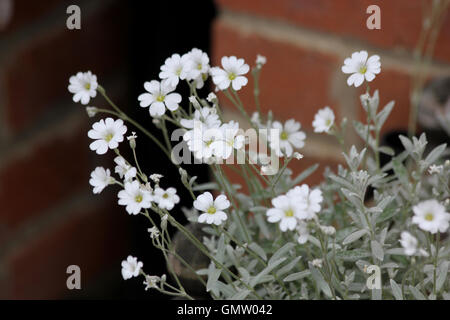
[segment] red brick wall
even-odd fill
[[[371,91],[379,88],[382,106],[394,99],[396,104],[390,118],[384,128],[384,132],[394,129],[406,129],[410,102],[411,76],[413,72],[413,50],[419,38],[422,21],[422,1],[402,0],[389,1],[375,0],[215,0],[220,12],[213,26],[213,62],[218,65],[223,55],[235,55],[243,58],[253,66],[257,53],[267,57],[267,63],[263,68],[260,84],[261,90],[260,100],[263,110],[273,110],[276,117],[286,120],[293,117],[300,121],[308,136],[304,159],[296,162],[296,172],[317,160],[324,164],[344,161],[338,148],[335,152],[337,142],[314,134],[311,127],[314,116],[318,109],[328,105],[334,109],[339,119],[345,116],[350,120],[364,118],[358,96],[365,91],[365,85],[357,89],[348,87],[346,83],[347,76],[340,71],[344,61],[352,52],[365,49],[371,54],[380,54],[383,72],[370,84]],[[438,38],[430,72],[431,76],[450,74],[450,16],[447,15]],[[368,30],[365,22],[369,16],[366,12],[367,6],[377,4],[381,9],[381,30]],[[247,109],[254,110],[253,93],[253,83],[250,77],[248,86],[240,92]],[[322,178],[323,164],[311,181],[316,183]],[[347,137],[352,144],[360,142],[354,133]]]
[[[12,0],[14,9],[11,19],[4,29],[0,31],[0,255],[0,298],[34,299],[63,297],[71,293],[66,288],[66,267],[72,264],[80,265],[82,273],[82,287],[86,287],[102,272],[115,268],[120,275],[120,261],[127,253],[125,228],[126,214],[115,205],[115,193],[105,190],[101,200],[93,195],[88,182],[90,173],[103,160],[89,151],[87,133],[90,122],[81,106],[73,103],[67,88],[69,77],[79,71],[90,70],[98,76],[102,83],[114,88],[115,98],[120,100],[125,94],[123,86],[117,86],[118,79],[124,80],[126,67],[125,50],[127,42],[121,21],[126,18],[126,4],[121,1],[77,1],[81,8],[82,29],[70,31],[66,27],[66,8],[73,2],[49,0],[36,1]]]

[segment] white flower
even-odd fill
[[[154,195],[155,201],[158,205],[159,208],[164,209],[171,210],[180,200],[179,196],[176,193],[176,189],[172,187],[169,188],[165,190],[159,187],[157,187],[154,191]]]
[[[115,173],[118,173],[121,179],[123,179],[126,181],[130,180],[135,177],[136,177],[137,172],[136,168],[127,163],[125,159],[121,156],[117,156],[114,160],[114,161],[117,165],[115,168]]]
[[[222,136],[220,140],[214,141],[211,145],[214,151],[214,155],[223,159],[228,159],[231,155],[234,149],[239,150],[244,146],[245,142],[245,138],[243,134],[238,134],[239,130],[239,125],[236,121],[231,121],[222,125],[220,129],[222,132]]]
[[[118,194],[118,204],[121,205],[126,206],[126,210],[129,214],[133,215],[137,215],[143,208],[150,208],[153,200],[152,194],[146,189],[141,187],[138,181],[135,180],[131,182],[125,182],[124,186],[124,190],[121,190]]]
[[[165,60],[165,64],[160,67],[161,71],[159,75],[160,79],[167,84],[175,89],[179,82],[179,80],[184,80],[188,75],[191,68],[191,63],[190,57],[186,54],[182,56],[178,54],[174,54]]]
[[[259,54],[257,54],[256,63],[257,67],[260,68],[264,65],[265,65],[267,61],[266,57]]]
[[[202,212],[203,212],[198,218],[198,223],[203,223],[219,225],[224,221],[227,220],[227,214],[222,210],[229,209],[230,203],[225,195],[219,195],[215,200],[210,192],[205,192],[197,197],[197,198],[193,203],[194,208]]]
[[[301,220],[299,220],[296,229],[298,233],[298,237],[297,240],[299,244],[304,244],[308,241],[309,233],[309,229],[307,228],[307,224],[305,221]]]
[[[207,161],[212,159],[215,155],[214,153],[216,145],[213,143],[216,141],[221,141],[223,134],[222,130],[219,128],[214,128],[216,127],[209,128],[203,123],[199,121],[194,120],[194,129],[188,131],[184,134],[183,138],[187,143],[189,150],[194,153],[194,156],[198,159]]]
[[[95,140],[95,141],[90,144],[90,149],[94,151],[98,154],[105,154],[108,149],[115,149],[118,147],[119,143],[123,141],[127,128],[121,119],[115,120],[111,118],[106,118],[99,121],[93,124],[92,129],[88,133],[88,137]]]
[[[283,154],[289,157],[293,154],[294,148],[298,149],[303,147],[306,136],[304,132],[300,131],[301,124],[297,122],[293,119],[289,119],[291,120],[286,121],[284,125],[277,121],[273,122],[272,128],[278,130],[279,133],[276,138],[272,137],[272,134],[269,135],[270,145],[277,155],[277,156],[281,157]]]
[[[417,250],[417,248],[418,240],[408,232],[404,230],[401,234],[401,239],[399,240],[401,244],[404,249],[405,254],[410,256],[415,254]]]
[[[210,67],[209,64],[209,58],[207,54],[200,50],[196,48],[194,48],[187,54],[188,58],[191,62],[190,67],[187,78],[189,80],[193,80],[196,84],[197,89],[203,88],[204,82],[207,78]]]
[[[245,63],[244,59],[238,59],[234,56],[227,57],[225,55],[221,60],[222,65],[223,69],[218,67],[211,68],[210,72],[213,78],[214,85],[217,85],[220,90],[225,90],[231,85],[233,89],[237,91],[247,84],[248,80],[244,75],[249,72],[249,66]]]
[[[341,71],[347,74],[352,74],[347,80],[347,84],[350,86],[354,85],[355,87],[359,87],[363,83],[364,79],[370,83],[375,77],[375,75],[380,73],[381,69],[380,57],[378,55],[374,55],[367,59],[369,54],[365,51],[361,51],[359,52],[354,52],[350,58],[345,59],[344,64]]]
[[[161,178],[163,178],[163,175],[155,173],[156,174],[151,174],[149,177],[154,183],[159,184]]]
[[[332,226],[320,226],[321,231],[325,234],[328,235],[334,235],[336,233],[336,229]]]
[[[126,260],[122,261],[121,266],[123,267],[122,268],[121,272],[124,279],[125,280],[130,279],[130,278],[139,276],[139,273],[142,267],[143,267],[143,263],[139,261],[140,262],[138,262],[136,257],[131,257],[133,256],[129,255]]]
[[[160,277],[156,276],[145,276],[145,281],[142,283],[146,286],[145,288],[146,292],[147,290],[153,288],[157,288],[157,284],[160,280]]]
[[[157,238],[160,234],[160,233],[157,227],[155,226],[151,228],[148,228],[147,230],[150,234],[150,238],[153,239]]]
[[[216,99],[217,101],[217,97],[215,93],[211,92],[210,92],[207,97],[206,100],[211,103],[213,103]]]
[[[313,260],[312,260],[311,264],[315,267],[319,268],[323,268],[322,267],[323,260],[321,259],[315,259]]]
[[[434,164],[429,167],[428,171],[430,175],[435,174],[433,173],[439,174],[441,173],[443,169],[443,165],[440,165],[438,166]]]
[[[302,154],[298,152],[294,152],[293,155],[294,158],[298,160],[302,159],[304,157],[303,154]]]
[[[427,200],[419,203],[413,207],[414,215],[412,219],[413,223],[418,225],[422,230],[431,232],[433,234],[439,232],[443,233],[449,228],[450,214],[445,211],[445,207],[436,200],[432,199],[433,200]]]
[[[94,106],[87,106],[86,108],[86,112],[88,116],[88,117],[92,118],[93,117],[97,114],[98,110],[98,108]]]
[[[87,105],[89,103],[90,99],[96,97],[97,89],[98,85],[97,81],[97,77],[90,72],[90,71],[84,73],[78,72],[75,76],[71,76],[69,80],[70,83],[68,87],[69,92],[73,93],[73,101],[78,102],[80,101],[83,105]]]
[[[275,198],[271,201],[274,208],[270,208],[266,213],[269,222],[274,223],[280,222],[280,230],[284,232],[289,229],[290,230],[294,230],[297,225],[297,219],[302,217],[302,213],[305,208],[305,204],[285,195],[282,195]]]
[[[108,169],[105,170],[103,167],[98,167],[93,171],[91,173],[91,178],[89,181],[90,185],[94,187],[93,190],[93,194],[97,194],[101,193],[104,188],[108,185],[114,182],[114,178],[112,178],[110,174],[110,170]]]
[[[144,83],[144,87],[147,92],[139,95],[138,99],[141,107],[146,107],[150,106],[149,110],[151,117],[159,117],[165,114],[166,108],[172,111],[177,110],[182,99],[181,95],[177,93],[173,93],[175,87],[168,83],[152,80],[152,81]]]
[[[197,127],[204,126],[207,128],[220,128],[221,122],[214,108],[204,107],[200,109],[195,110],[193,119],[181,119],[180,124],[184,127],[188,129],[193,129],[195,123]],[[185,138],[186,142],[189,140]]]
[[[299,213],[298,216],[299,219],[304,219],[309,220],[314,218],[316,214],[321,210],[321,203],[323,199],[321,190],[319,189],[310,190],[309,186],[305,184],[301,186],[297,186],[292,189],[288,191],[286,195],[294,201],[296,201],[302,204],[303,208]]]
[[[332,110],[332,109],[328,107],[328,106],[324,108],[319,110],[316,114],[314,120],[312,124],[314,128],[314,132],[319,132],[317,133],[323,132],[328,133],[330,129],[333,125],[334,124],[335,116]]]

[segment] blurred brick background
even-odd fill
[[[114,193],[106,191],[103,196],[110,201],[99,201],[93,196],[88,184],[90,171],[108,159],[96,157],[87,147],[89,142],[86,133],[89,123],[83,108],[73,103],[67,89],[69,76],[88,67],[107,85],[114,86],[114,97],[120,101],[126,94],[124,86],[117,85],[119,79],[125,81],[127,68],[124,49],[126,30],[123,23],[116,23],[127,18],[126,8],[121,1],[82,1],[82,27],[90,32],[69,31],[66,27],[66,7],[74,2],[57,0],[33,1],[18,0],[14,1],[1,0],[3,27],[0,31],[0,298],[34,299],[63,297],[70,294],[66,287],[66,267],[72,264],[80,266],[84,289],[110,271],[120,272],[120,261],[126,254],[128,237],[123,227],[126,217],[114,203]],[[11,16],[6,15],[7,4],[12,5]]]
[[[344,60],[355,51],[366,50],[371,54],[381,55],[382,71],[370,85],[371,91],[379,88],[382,107],[391,100],[397,101],[394,109],[384,128],[384,132],[407,128],[411,79],[414,70],[413,51],[419,38],[422,24],[423,4],[432,1],[398,0],[216,0],[220,14],[213,25],[213,62],[220,65],[220,58],[225,55],[234,55],[244,58],[248,64],[253,65],[257,54],[267,56],[267,62],[262,71],[260,85],[262,110],[272,110],[278,119],[285,120],[293,117],[300,122],[307,135],[306,146],[302,151],[306,158],[291,163],[298,171],[318,161],[322,164],[308,182],[319,183],[325,165],[334,166],[343,160],[340,148],[333,138],[313,133],[312,122],[318,109],[328,105],[334,110],[338,118],[358,119],[363,120],[363,111],[359,101],[359,95],[365,92],[365,84],[359,88],[348,87],[346,83],[347,76],[340,71]],[[430,77],[450,75],[450,15],[447,14],[439,35],[430,69]],[[381,30],[369,30],[366,26],[367,15],[366,10],[369,5],[378,5],[381,10]],[[253,83],[249,76],[249,84],[241,92],[246,108],[254,110]],[[348,141],[360,143],[350,123]],[[231,107],[230,112],[237,110]]]
[[[105,190],[100,197],[94,197],[88,184],[89,174],[96,166],[111,163],[111,158],[97,156],[89,150],[86,132],[90,125],[82,107],[73,103],[67,89],[69,77],[81,69],[93,71],[119,104],[136,98],[145,79],[131,79],[129,51],[129,2],[116,0],[76,1],[54,0],[29,1],[23,0],[0,0],[0,298],[37,299],[71,297],[66,287],[66,267],[75,263],[82,268],[83,297],[105,297],[94,288],[106,288],[109,275],[120,282],[120,261],[136,248],[131,241],[128,215],[115,204],[116,190]],[[342,160],[339,148],[331,138],[312,133],[311,123],[316,110],[328,105],[334,109],[338,117],[361,118],[362,114],[358,96],[366,89],[347,88],[345,75],[340,71],[343,60],[354,51],[365,49],[381,56],[382,72],[369,86],[380,91],[382,105],[396,99],[396,106],[384,130],[404,129],[407,124],[413,60],[412,51],[418,39],[422,20],[421,0],[214,0],[220,12],[212,25],[212,62],[217,65],[223,55],[237,55],[253,65],[257,53],[267,56],[268,61],[261,74],[261,102],[264,110],[273,110],[276,117],[282,121],[294,116],[301,123],[308,136],[304,159],[295,163],[297,171],[319,161],[322,165],[309,182],[319,182],[324,165],[334,165]],[[450,75],[450,16],[443,25],[431,66],[431,76]],[[159,35],[154,42],[169,52],[139,51],[142,58],[156,61],[151,73],[154,78],[164,57],[169,57],[172,43],[182,43],[181,53],[197,45],[198,37],[184,36],[176,39]],[[174,18],[173,34],[187,34],[186,24],[210,19],[210,15],[195,7],[189,15],[184,7],[184,16]],[[73,2],[82,6],[82,29],[90,32],[69,31],[65,27],[67,6]],[[366,7],[374,3],[381,7],[381,30],[367,30],[366,25]],[[161,16],[154,17],[155,12],[172,12],[179,5],[167,0],[166,10],[157,10],[152,0],[142,18],[167,28]],[[252,80],[242,92],[246,108],[253,109]],[[13,3],[12,15],[8,18],[6,3]],[[142,42],[153,46],[152,39],[147,35]],[[349,135],[349,140],[358,143],[356,135]],[[170,170],[160,165],[157,170]],[[192,19],[192,12],[199,14]]]

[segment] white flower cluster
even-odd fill
[[[181,119],[180,123],[187,131],[182,138],[187,142],[189,149],[197,159],[208,161],[215,158],[220,159],[228,159],[232,154],[234,150],[239,150],[243,148],[245,144],[245,137],[240,132],[239,124],[233,120],[226,123],[221,122],[214,108],[204,107],[195,111],[193,119]]]
[[[321,203],[323,200],[321,189],[315,189],[311,190],[308,185],[304,184],[301,186],[297,186],[288,191],[285,195],[278,196],[272,199],[273,208],[268,209],[266,214],[270,223],[279,223],[280,230],[284,232],[288,230],[293,230],[298,227],[300,235],[301,236],[308,232],[305,229],[306,225],[304,222],[315,218],[317,213],[321,210]],[[305,237],[300,237],[299,242],[304,243]]]

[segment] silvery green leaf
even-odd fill
[[[267,275],[274,269],[280,265],[280,264],[286,260],[286,257],[284,257],[277,260],[271,261],[270,260],[268,266],[261,271],[260,273],[250,280],[250,285],[251,287],[255,287],[258,284],[263,280],[262,278]]]
[[[372,240],[371,243],[371,247],[372,255],[376,258],[381,261],[383,261],[384,257],[384,251],[381,245],[378,241],[374,240]]]
[[[248,283],[250,278],[250,275],[246,268],[240,267],[238,267],[238,270],[241,276],[242,280],[246,283]]]
[[[436,300],[436,295],[434,293],[430,293],[429,297],[428,295],[428,300]]]
[[[436,288],[437,292],[439,292],[444,284],[446,280],[448,272],[449,265],[449,261],[443,261],[440,265],[438,271],[438,276],[436,282]]]
[[[255,267],[259,262],[257,259],[253,259],[247,266],[246,269],[250,272],[252,272]]]
[[[450,300],[450,293],[446,292],[445,291],[442,295],[444,300]]]
[[[267,226],[267,223],[264,217],[260,214],[256,214],[254,217],[259,229],[263,235],[266,239],[271,239],[271,234]]]
[[[208,277],[206,289],[208,293],[209,292],[211,291],[216,295],[218,295],[219,294],[217,286],[217,282],[219,278],[221,273],[221,269],[210,268],[209,272],[208,273]]]
[[[341,242],[350,234],[359,229],[355,227],[345,227],[347,228],[343,228],[336,231],[336,242]]]
[[[249,248],[252,250],[265,261],[267,261],[267,256],[265,252],[257,243],[254,242],[249,245]]]
[[[447,145],[446,143],[440,145],[431,151],[425,159],[425,160],[427,167],[434,163],[441,155],[445,150]]]
[[[228,299],[231,300],[243,300],[249,295],[251,291],[247,289],[245,289],[237,293]]]
[[[392,293],[396,300],[403,300],[403,296],[402,291],[398,284],[392,279],[391,278],[390,283],[392,289]]]
[[[411,141],[406,137],[402,135],[399,135],[399,138],[404,147],[407,152],[411,154],[413,151],[413,145]]]
[[[213,182],[209,182],[207,183],[199,184],[193,187],[192,190],[195,191],[213,190],[220,190],[220,189],[217,183]]]
[[[286,282],[295,281],[306,277],[310,275],[312,273],[308,270],[305,270],[303,271],[291,274],[284,278],[283,281]]]
[[[224,234],[222,234],[219,239],[218,242],[217,252],[215,256],[216,260],[221,263],[225,262],[224,261],[225,255],[225,239]]]
[[[277,271],[277,276],[281,276],[290,271],[298,264],[298,262],[301,258],[301,256],[297,257],[290,262],[288,263]]]
[[[196,271],[196,274],[201,275],[207,275],[209,271],[209,269],[205,268],[201,269],[200,269]]]
[[[291,185],[294,186],[300,183],[309,176],[317,169],[319,165],[317,164],[315,164],[310,167],[306,169],[301,173],[293,180]]]
[[[378,130],[380,130],[391,112],[395,104],[395,102],[394,101],[390,101],[376,116],[375,118],[375,122]]]
[[[352,190],[354,188],[352,184],[348,181],[341,177],[337,176],[333,174],[330,174],[328,177],[334,181],[342,186],[346,187],[347,189]]]
[[[356,261],[360,259],[365,258],[370,256],[370,254],[368,251],[361,249],[353,249],[355,250],[341,251],[337,251],[336,253],[336,257],[344,261]]]
[[[222,292],[225,297],[230,297],[236,294],[236,291],[231,285],[223,283],[224,282],[218,281],[217,280],[217,285],[216,283],[217,289],[221,292]]]
[[[189,183],[189,186],[193,187],[192,186],[196,180],[197,178],[197,176],[193,176],[189,181],[188,185]]]
[[[394,156],[395,155],[395,151],[391,148],[387,146],[382,146],[378,148],[378,150],[379,152],[390,156]]]
[[[329,286],[325,281],[321,273],[310,263],[309,262],[309,266],[311,274],[318,288],[329,298],[333,297],[332,296],[331,290]]]
[[[395,255],[404,256],[405,254],[405,249],[401,248],[391,248],[393,249],[388,249],[386,250],[386,254],[391,254]]]
[[[399,268],[399,265],[398,264],[393,262],[388,262],[390,263],[386,263],[382,265],[381,264],[381,268]]]
[[[379,240],[382,245],[386,242],[385,241],[387,235],[388,227],[386,227],[380,232],[379,239]]]
[[[276,251],[270,259],[268,263],[269,266],[275,262],[276,261],[285,256],[295,245],[294,243],[289,242],[287,243]]]
[[[347,199],[348,200],[357,208],[361,208],[362,202],[360,198],[359,199],[359,195],[347,189],[343,188],[341,188],[341,190]]]
[[[415,287],[411,285],[408,286],[410,287],[408,287],[410,291],[415,298],[415,299],[420,300],[426,300],[426,297]]]
[[[367,234],[370,232],[366,229],[362,229],[352,233],[352,234],[349,235],[344,239],[342,244],[345,245],[347,245],[359,239],[366,234]]]

